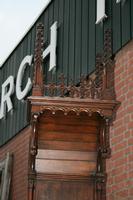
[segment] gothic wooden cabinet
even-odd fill
[[[44,84],[42,68],[43,31],[43,26],[39,23],[37,30],[35,55],[34,64],[34,81],[33,83],[32,96],[28,98],[31,106],[31,127],[32,125],[29,162],[29,200],[101,200],[105,200],[106,198],[106,160],[110,156],[109,131],[110,121],[114,111],[115,107],[118,103],[114,100],[115,98],[113,86],[113,82],[109,82],[109,77],[113,75],[113,61],[111,58],[111,45],[110,30],[106,32],[104,55],[98,57],[96,68],[96,70],[93,74],[84,76],[82,75],[78,84],[71,83],[70,85],[66,85],[64,76],[62,75],[57,83],[48,81]]]
[[[95,185],[94,178],[94,174],[96,173],[98,140],[100,133],[100,124],[101,118],[97,115],[92,115],[90,118],[87,114],[83,113],[77,116],[76,114],[72,112],[67,115],[60,111],[53,115],[48,112],[41,115],[38,121],[38,152],[36,158],[36,162],[35,167],[37,174],[36,190],[35,199],[52,200],[92,200],[94,199],[94,189]]]

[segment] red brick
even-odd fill
[[[132,188],[129,189],[129,193],[131,197],[132,196],[133,198],[133,185]]]
[[[113,145],[115,145],[119,143],[120,143],[120,140],[121,142],[124,138],[123,132],[122,134],[117,136],[117,134],[115,138],[114,136],[111,141]]]
[[[128,128],[133,130],[133,121],[132,121],[128,123]]]
[[[30,128],[26,128],[25,130],[20,133],[9,142],[7,144],[0,148],[0,159],[3,159],[6,153],[8,152],[13,153],[14,158],[13,161],[13,171],[12,175],[11,194],[11,198],[14,200],[26,200],[27,198],[28,181],[27,177],[28,173],[28,160],[29,142]]]
[[[118,175],[125,172],[125,166],[121,166],[117,168],[115,167],[116,168],[112,170],[112,174],[115,176],[116,175]]]
[[[129,138],[128,141],[128,145],[132,145],[133,147],[133,137],[131,138]]]
[[[107,160],[107,170],[108,174],[107,185],[107,200],[132,200],[133,198],[133,141],[133,40],[123,48],[117,54],[115,58],[116,62],[114,74],[115,91],[117,100],[121,102],[121,104],[118,109],[116,113],[116,117],[110,130],[112,154],[112,156],[108,162]]]
[[[121,173],[120,175],[116,175],[115,177],[115,181],[116,183],[123,182],[127,177],[127,173]]]
[[[114,149],[115,151],[116,152],[126,148],[127,144],[127,142],[125,141],[121,141],[120,139],[120,143],[115,145]]]
[[[117,192],[117,196],[119,196],[119,198],[127,198],[128,196],[128,189],[124,189],[124,190]]]

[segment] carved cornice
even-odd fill
[[[50,181],[54,179],[54,180],[58,181],[56,180],[65,181],[80,181],[78,182],[85,181],[90,182],[94,181],[93,182],[95,181],[95,177],[93,176],[91,175],[93,174],[89,174],[86,176],[77,175],[73,175],[65,174],[67,175],[63,174],[53,174],[41,173],[37,173],[37,178],[38,180],[42,180],[46,181],[46,180]]]
[[[93,113],[98,113],[103,117],[105,117],[110,118],[112,115],[115,107],[118,102],[110,100],[100,100],[84,99],[72,98],[68,97],[64,98],[58,97],[30,97],[28,98],[31,103],[32,107],[32,112],[43,112],[46,110],[52,111],[50,112],[53,114],[54,114],[58,111],[62,111],[66,116],[69,112],[73,112],[77,115],[78,115],[82,112],[84,112],[88,114],[90,117],[92,114]]]

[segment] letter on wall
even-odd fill
[[[9,76],[7,80],[2,84],[2,89],[1,102],[0,115],[0,119],[1,119],[5,116],[6,112],[6,105],[7,107],[7,111],[8,113],[11,109],[12,111],[13,105],[11,100],[11,96],[14,92],[14,80],[13,76]]]
[[[31,55],[27,55],[22,61],[19,68],[17,76],[16,85],[16,95],[18,99],[18,100],[22,100],[27,94],[30,90],[32,86],[32,83],[30,78],[29,77],[26,85],[24,89],[23,90],[22,92],[22,81],[24,74],[24,72],[26,68],[28,65],[31,66],[33,56]]]
[[[97,17],[96,24],[97,24],[103,21],[103,19],[107,17],[105,13],[105,0],[97,0]]]
[[[122,2],[124,4],[126,0],[116,0],[116,3],[118,3]]]
[[[50,44],[43,52],[43,60],[46,56],[47,57],[48,54],[50,54],[50,64],[49,71],[51,71],[55,66],[56,68],[56,53],[57,39],[57,22],[56,22],[51,26],[50,30],[51,29]]]

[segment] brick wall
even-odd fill
[[[115,90],[116,94],[116,99],[121,102],[121,104],[116,113],[115,118],[111,127],[110,135],[112,152],[112,156],[107,162],[107,171],[108,175],[107,190],[107,200],[133,200],[133,40],[122,49],[117,54],[115,58],[116,62],[115,64],[114,77]]]
[[[28,175],[28,158],[29,148],[29,144],[30,128],[28,127],[20,133],[9,142],[1,148],[0,149],[0,160],[4,158],[6,153],[8,152],[13,153],[13,171],[12,176],[11,193],[11,199],[14,200],[27,200],[28,190]]]

